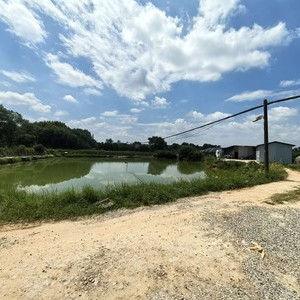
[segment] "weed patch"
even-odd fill
[[[279,204],[283,204],[285,202],[295,202],[300,201],[300,188],[298,188],[295,190],[290,192],[279,194],[277,194],[271,197],[271,200],[275,203]]]

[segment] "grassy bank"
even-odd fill
[[[16,146],[9,148],[0,148],[0,165],[11,164],[13,163],[24,162],[40,159],[54,157],[72,157],[79,158],[83,157],[102,158],[152,158],[155,154],[155,152],[128,151],[97,150],[95,149],[80,150],[68,149],[49,149],[43,148],[41,152],[37,152],[38,148],[28,148],[24,146]]]
[[[51,155],[33,155],[31,156],[22,156],[4,157],[0,157],[0,165],[10,164],[22,162],[28,162],[30,161],[43,159],[52,158],[55,156]]]
[[[211,191],[221,191],[242,188],[284,179],[287,175],[283,167],[279,165],[271,165],[269,176],[265,175],[261,166],[255,163],[220,162],[211,169],[207,169],[207,178],[203,180],[197,180],[190,182],[181,181],[168,184],[141,183],[134,185],[128,185],[110,186],[103,190],[96,190],[86,186],[81,192],[70,190],[61,193],[29,194],[22,191],[0,191],[0,223],[45,220],[59,220],[79,217],[85,215],[97,214],[121,208],[133,208],[145,205],[161,204],[173,201],[179,198],[205,194]]]
[[[130,151],[123,151],[103,150],[71,150],[68,149],[64,150],[56,150],[56,154],[59,155],[67,157],[129,157],[127,158],[134,157],[153,157],[154,153],[155,152],[150,152]]]

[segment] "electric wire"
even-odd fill
[[[235,117],[264,107],[264,104],[262,104],[237,113],[233,114],[215,121],[210,122],[181,132],[164,137],[162,138],[165,139],[169,139],[175,137],[180,136],[193,131],[207,127],[211,125],[219,124],[221,122]],[[298,96],[295,96],[284,98],[278,100],[267,102],[267,105],[271,105],[277,103],[286,101],[295,100],[300,98],[300,95],[296,95]],[[202,132],[201,130],[200,134]],[[209,129],[212,127],[208,128]]]

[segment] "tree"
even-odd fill
[[[155,136],[153,136],[148,138],[149,145],[152,150],[162,150],[166,148],[167,148],[167,144],[163,138],[161,137]]]
[[[78,139],[78,143],[77,147],[81,149],[85,149],[94,148],[96,147],[96,142],[93,137],[91,133],[87,130],[80,129],[76,128],[77,129],[72,129],[72,133],[76,135]]]
[[[62,122],[56,121],[47,121],[31,123],[27,120],[23,119],[22,115],[13,111],[8,110],[2,105],[0,105],[0,147],[11,147],[17,145],[23,145],[27,147],[32,147],[37,144],[41,144],[48,148],[88,149],[95,148],[97,144],[92,135],[88,130],[78,129],[72,129]]]
[[[8,110],[2,105],[0,105],[0,147],[7,146],[11,146],[15,145],[16,140],[19,135],[19,129],[22,124],[24,121],[21,115],[13,111],[9,110]]]
[[[36,154],[43,155],[46,151],[46,149],[43,145],[39,144],[34,146],[34,150]]]
[[[179,158],[180,160],[195,161],[202,161],[204,157],[203,153],[201,151],[194,147],[189,145],[185,145],[181,147],[179,151]]]

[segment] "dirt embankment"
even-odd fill
[[[104,215],[72,222],[68,221],[62,222],[0,227],[0,299],[6,299],[250,299],[300,299],[300,267],[298,259],[300,251],[300,203],[271,206],[264,202],[273,194],[289,191],[300,185],[300,173],[289,171],[288,180],[235,191],[212,193],[206,196],[183,199],[172,204],[128,211],[124,210]],[[259,247],[250,251],[252,241],[257,242]]]

